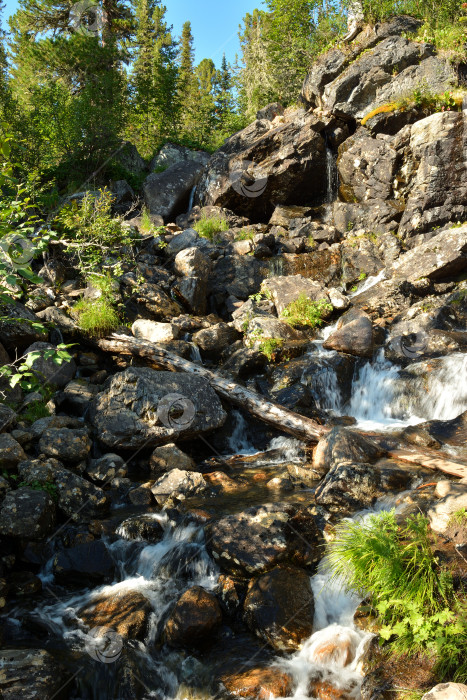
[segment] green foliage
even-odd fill
[[[75,304],[72,310],[74,317],[75,315],[81,329],[90,335],[95,336],[100,336],[105,335],[119,326],[120,322],[120,318],[118,313],[109,299],[104,296],[97,299],[82,299]]]
[[[359,281],[365,280],[367,278],[367,274],[365,272],[361,271],[359,275]]]
[[[29,488],[35,490],[43,491],[49,494],[53,500],[57,502],[59,497],[57,486],[51,482],[43,482],[36,480],[30,482],[24,481],[19,483],[18,486],[21,487],[27,486]]]
[[[120,218],[112,216],[111,210],[112,202],[112,196],[110,192],[104,189],[96,193],[88,192],[80,201],[72,200],[70,204],[62,208],[56,218],[55,223],[61,239],[67,247],[67,251],[75,257],[79,271],[83,275],[88,275],[96,271],[103,265],[111,266],[130,256],[132,238],[129,230],[123,226]],[[115,259],[115,250],[119,251],[119,259]]]
[[[448,526],[452,525],[457,526],[463,526],[461,525],[467,526],[467,508],[462,508],[451,514],[448,522]]]
[[[324,299],[317,301],[313,301],[303,292],[297,299],[289,304],[282,312],[281,317],[287,321],[292,327],[303,326],[308,326],[312,328],[322,325],[323,321],[323,315],[325,311],[331,311],[333,308],[331,304]]]
[[[269,338],[262,341],[259,346],[259,351],[263,353],[267,358],[269,362],[272,360],[276,352],[282,347],[284,342],[282,339],[274,338]]]
[[[36,401],[29,403],[26,407],[21,413],[21,418],[27,422],[32,424],[37,420],[50,416],[50,412],[47,406],[47,401]]]
[[[466,652],[467,628],[459,603],[456,598],[451,573],[440,566],[432,548],[428,520],[421,514],[409,517],[403,527],[398,525],[394,511],[371,516],[363,521],[344,521],[337,526],[335,539],[329,546],[328,560],[335,576],[341,578],[346,588],[357,591],[363,597],[369,596],[372,607],[376,610],[381,623],[380,638],[389,641],[396,652],[415,652],[428,650],[441,652],[455,648],[460,656]]]
[[[235,236],[235,240],[237,241],[248,240],[253,240],[255,234],[254,230],[253,230],[249,228],[244,228]]]
[[[200,236],[212,241],[213,241],[216,235],[229,229],[228,221],[224,217],[220,216],[208,217],[204,214],[201,219],[194,224],[193,228],[197,231]]]
[[[39,391],[41,394],[45,389],[45,379],[38,370],[33,367],[35,362],[41,358],[45,361],[50,360],[58,366],[70,360],[71,356],[68,351],[71,345],[60,344],[55,348],[51,348],[43,350],[31,352],[19,358],[10,364],[0,367],[0,377],[4,377],[8,379],[9,385],[13,388],[19,385],[24,391],[29,392]]]

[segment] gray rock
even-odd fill
[[[178,438],[187,438],[211,431],[223,425],[226,415],[217,396],[206,380],[197,376],[156,371],[148,368],[129,368],[113,377],[108,388],[96,398],[91,409],[91,419],[102,442],[112,449],[120,448],[133,449],[143,446],[155,446],[166,443]],[[182,414],[178,416],[172,412],[179,406]],[[177,397],[183,397],[183,405],[177,403]]]
[[[339,174],[340,192],[341,198],[348,202],[362,202],[375,199],[388,200],[393,198],[393,181],[396,170],[397,151],[388,143],[380,139],[372,138],[365,129],[361,128],[340,146],[337,166]]]
[[[189,160],[176,163],[163,172],[150,174],[144,183],[143,188],[144,199],[150,213],[162,216],[166,222],[174,218],[187,208],[189,196],[192,189],[197,183],[204,166],[200,164]]]
[[[177,601],[166,623],[164,630],[164,639],[170,646],[197,649],[212,640],[222,621],[222,614],[220,606],[215,596],[199,586],[193,586],[184,593]]]
[[[159,478],[151,488],[152,493],[159,505],[163,506],[169,498],[176,500],[185,500],[185,498],[196,495],[203,492],[207,488],[207,484],[200,472],[186,471],[176,468],[174,468]]]
[[[354,431],[341,427],[334,427],[328,434],[321,438],[314,452],[313,463],[314,468],[320,472],[328,470],[333,466],[346,460],[351,460],[354,462],[371,462],[383,456],[385,452],[378,444]]]
[[[427,693],[424,694],[422,700],[464,700],[467,695],[467,685],[458,683],[442,683],[437,685]]]
[[[467,513],[467,483],[455,483],[444,480],[437,484],[435,495],[438,499],[427,512],[432,530],[439,533],[445,533],[449,526],[452,517],[455,513],[463,510]],[[467,527],[467,518],[465,524]]]
[[[250,295],[258,293],[262,282],[269,276],[269,268],[268,264],[253,257],[247,256],[227,256],[217,260],[214,264],[213,272],[209,281],[209,288],[212,293],[226,296],[231,295],[241,300],[246,300]]]
[[[212,266],[210,258],[197,248],[190,248],[180,251],[176,256],[174,262],[174,267],[175,271],[178,275],[187,277],[192,276],[206,278],[209,276]]]
[[[313,570],[322,556],[322,537],[312,516],[305,510],[300,510],[291,505],[266,505],[252,507],[233,515],[229,515],[210,525],[205,528],[207,547],[219,566],[228,572],[245,576],[262,573],[281,563],[289,563]]]
[[[0,468],[5,469],[11,469],[16,467],[18,463],[27,458],[26,455],[21,445],[8,433],[0,434]]]
[[[392,276],[398,279],[402,278],[411,281],[426,277],[430,280],[440,280],[447,279],[460,273],[467,268],[467,223],[459,228],[453,228],[442,231],[429,240],[404,254],[393,264],[389,271]]]
[[[291,342],[305,341],[306,337],[303,333],[293,328],[286,322],[272,317],[262,316],[255,316],[249,322],[248,329],[245,335],[244,342],[248,347],[252,347],[257,350],[265,339],[278,339]]]
[[[39,442],[39,448],[42,453],[48,456],[57,458],[63,461],[67,461],[76,463],[87,458],[91,449],[92,443],[89,437],[86,429],[54,428],[49,428],[43,432]]]
[[[146,170],[146,164],[138,152],[137,148],[129,142],[126,142],[114,158],[130,173],[135,175],[139,175]]]
[[[282,276],[272,277],[264,281],[262,288],[271,294],[278,315],[280,315],[291,302],[295,301],[303,294],[313,301],[318,301],[323,299],[329,303],[329,300],[326,288],[318,282],[306,278],[300,275]]]
[[[193,161],[201,165],[206,165],[210,158],[209,152],[192,150],[187,147],[167,142],[160,150],[156,156],[151,160],[149,167],[150,171],[154,172],[159,169],[165,168],[166,169],[177,163],[185,161]]]
[[[281,116],[284,112],[284,108],[279,102],[275,102],[267,105],[258,111],[256,115],[256,120],[261,120],[265,119],[271,121],[277,116]]]
[[[89,465],[86,470],[86,474],[94,481],[99,482],[107,482],[116,477],[126,477],[127,473],[127,465],[124,459],[120,456],[115,454],[109,453],[97,459],[91,460]]]
[[[192,340],[204,353],[217,355],[227,348],[239,338],[239,332],[233,327],[226,323],[220,323],[199,331],[192,335]]]
[[[198,232],[191,228],[189,228],[184,231],[174,236],[167,246],[167,253],[175,255],[183,251],[192,247],[199,239]]]
[[[155,343],[163,343],[178,339],[179,333],[179,329],[176,325],[169,323],[164,323],[143,319],[137,319],[132,326],[132,333],[137,338],[146,340]]]
[[[151,455],[149,465],[152,472],[157,473],[163,473],[172,469],[176,469],[184,471],[192,471],[195,469],[195,465],[194,461],[174,444],[170,443],[156,448]]]
[[[275,650],[283,652],[291,652],[299,649],[304,641],[310,637],[313,631],[314,601],[309,575],[302,569],[292,567],[276,566],[269,572],[264,574],[254,581],[248,592],[244,605],[245,619],[250,629]]]
[[[319,485],[315,492],[316,502],[332,511],[344,515],[371,506],[381,494],[381,477],[379,471],[375,470],[374,466],[369,464],[358,464],[348,461],[334,463],[324,479]]]
[[[53,563],[53,570],[55,577],[59,582],[70,583],[86,584],[90,581],[97,582],[110,581],[114,573],[115,565],[113,560],[105,544],[100,540],[82,543],[61,551],[55,556]]]
[[[18,351],[23,351],[27,346],[36,341],[44,341],[47,337],[47,330],[42,331],[36,328],[33,324],[40,324],[39,318],[21,303],[16,301],[11,301],[10,303],[0,302],[0,340],[6,351],[11,352],[14,354]]]
[[[182,312],[182,307],[156,284],[150,283],[144,283],[134,289],[129,300],[127,302],[127,307],[133,317],[140,318],[147,318],[160,321],[170,319],[179,316]]]
[[[8,429],[14,422],[16,418],[16,413],[13,409],[8,406],[4,404],[0,403],[0,433]]]
[[[26,487],[21,487],[15,491],[8,492],[1,506],[0,515],[0,535],[36,540],[48,535],[54,528],[56,516],[55,503],[49,494],[45,491],[33,489]]]
[[[184,277],[175,287],[178,294],[192,313],[199,315],[203,315],[206,313],[207,305],[207,298],[208,286],[206,277],[188,276],[190,277]]]
[[[62,400],[60,404],[61,410],[65,410],[77,416],[85,416],[91,402],[100,389],[84,379],[78,379],[71,382],[65,387],[61,396]]]
[[[134,200],[135,194],[132,188],[126,180],[119,180],[114,182],[113,182],[110,189],[114,198],[113,205],[130,204]]]

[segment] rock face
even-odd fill
[[[150,213],[160,215],[167,222],[173,219],[188,208],[190,192],[197,182],[203,169],[203,165],[194,161],[185,160],[174,164],[163,172],[150,174],[144,183],[143,188],[144,199]]]
[[[131,368],[114,376],[107,390],[97,397],[91,410],[91,418],[102,442],[112,449],[132,449],[146,445],[156,445],[171,442],[175,438],[187,438],[202,433],[208,432],[223,425],[226,415],[217,396],[205,379],[186,374],[182,375],[165,372],[159,372],[145,368]]]
[[[463,700],[467,695],[467,685],[456,683],[443,683],[436,686],[423,696],[422,700]]]
[[[78,612],[78,616],[89,628],[104,627],[113,629],[124,639],[139,639],[144,637],[147,629],[151,607],[148,600],[140,593],[136,591],[121,591],[106,597],[100,597],[89,605],[83,608]]]
[[[54,529],[56,513],[55,504],[48,492],[25,487],[21,487],[15,491],[8,492],[1,506],[0,515],[0,535],[31,539],[39,539],[49,534]]]
[[[271,122],[265,119],[258,120],[242,131],[229,138],[222,147],[211,159],[198,185],[197,198],[201,203],[221,206],[241,212],[253,220],[272,214],[276,202],[295,204],[309,204],[310,198],[318,200],[323,197],[326,184],[321,177],[325,167],[325,144],[320,132],[328,124],[311,113],[306,114],[299,110],[291,120],[274,128]]]
[[[149,168],[151,172],[169,168],[173,165],[185,161],[193,161],[202,165],[206,165],[210,157],[208,153],[203,151],[196,151],[180,145],[168,142],[163,146],[159,152],[151,161]]]
[[[256,579],[250,588],[244,603],[245,619],[249,627],[259,636],[276,650],[288,652],[296,650],[304,640],[311,636],[313,629],[314,603],[309,577],[305,571],[294,567],[278,566]]]
[[[178,600],[166,624],[164,631],[164,639],[170,646],[190,648],[205,644],[212,640],[215,633],[222,623],[222,614],[219,603],[214,595],[199,586],[194,586],[184,593]]]
[[[217,563],[225,570],[233,574],[248,575],[262,573],[282,562],[286,562],[313,569],[322,556],[322,537],[313,518],[306,510],[300,511],[292,506],[266,505],[252,507],[238,514],[226,516],[215,523],[206,527],[206,539],[208,548]]]
[[[396,170],[397,151],[385,140],[372,138],[366,129],[360,128],[355,135],[347,139],[339,148],[339,156],[337,162],[340,186],[340,195],[346,202],[365,202],[371,200],[386,200],[393,199],[393,181]]]
[[[5,648],[0,651],[0,689],[1,697],[5,700],[38,700],[50,700],[66,697],[61,692],[71,674],[66,671],[47,651],[34,649],[15,649]]]
[[[412,250],[402,255],[392,266],[390,270],[395,278],[415,281],[421,278],[426,278],[434,281],[446,279],[459,273],[467,268],[467,224],[460,227],[444,230]]]

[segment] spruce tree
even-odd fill
[[[2,14],[4,10],[4,5],[0,1],[0,120],[7,120],[7,115],[9,99],[8,74],[8,69],[5,45],[5,35],[2,26]]]

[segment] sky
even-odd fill
[[[236,53],[240,54],[238,35],[238,26],[247,12],[251,12],[257,7],[261,7],[261,0],[235,0],[228,2],[224,0],[166,0],[168,25],[173,24],[173,34],[178,37],[181,33],[183,23],[187,20],[191,21],[194,38],[196,57],[197,63],[204,58],[211,58],[219,68],[224,51],[229,62],[234,63]],[[17,0],[6,0],[4,19],[14,13],[17,7]]]

